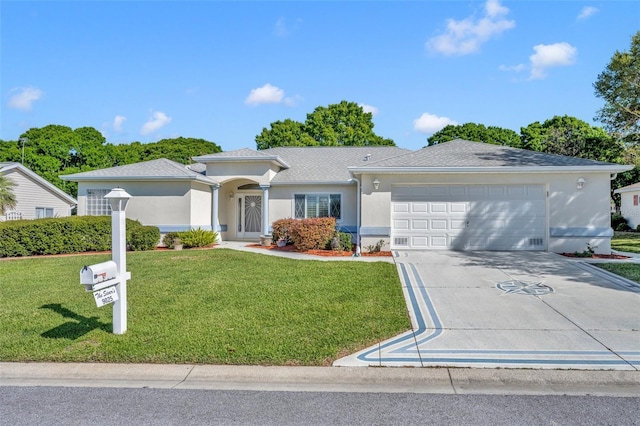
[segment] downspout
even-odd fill
[[[361,213],[361,184],[359,180],[352,176],[351,181],[355,181],[357,186],[357,197],[356,228],[356,247],[355,256],[360,256],[361,251],[360,240]]]

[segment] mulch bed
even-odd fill
[[[590,256],[585,256],[577,255],[574,253],[560,253],[562,256],[574,258],[595,259],[608,259],[617,260],[628,259],[631,257],[627,256],[614,254],[594,254]]]
[[[316,250],[300,251],[290,244],[283,247],[278,247],[277,245],[265,246],[258,244],[247,244],[248,247],[287,252],[293,252],[325,257],[348,257],[353,256],[353,252],[345,251],[323,250]],[[381,251],[377,253],[368,253],[362,252],[360,256],[371,257],[392,257],[392,253],[389,251]]]

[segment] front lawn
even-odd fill
[[[410,325],[395,266],[387,263],[301,261],[222,249],[196,251],[128,252],[128,267],[133,277],[128,283],[128,332],[124,335],[112,335],[112,306],[97,308],[91,293],[85,292],[78,279],[81,266],[110,260],[110,255],[77,256],[4,260],[0,261],[0,361],[15,361],[250,364],[271,365],[326,365],[338,358],[409,329]]]
[[[633,281],[640,283],[640,265],[632,263],[598,263],[593,265],[610,272]]]
[[[615,232],[611,240],[611,248],[615,250],[636,253],[640,253],[640,233],[624,232]]]

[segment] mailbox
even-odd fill
[[[80,272],[80,283],[85,286],[86,291],[95,291],[118,283],[118,271],[117,264],[113,261],[108,261],[99,264],[84,266]]]

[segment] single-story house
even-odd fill
[[[456,140],[415,151],[394,147],[280,147],[260,151],[244,149],[194,157],[195,164],[186,166],[164,159],[65,176],[61,178],[78,182],[78,214],[108,214],[108,204],[102,198],[112,187],[122,187],[133,196],[126,215],[145,224],[158,226],[162,232],[200,227],[219,231],[222,240],[257,240],[261,234],[269,234],[271,225],[277,218],[336,217],[339,230],[351,232],[363,248],[384,239],[387,249],[544,250],[559,252],[584,251],[588,242],[598,252],[610,252],[610,182],[616,174],[632,167],[462,140]]]
[[[13,192],[17,202],[15,208],[8,211],[0,217],[0,221],[26,219],[32,219],[52,217],[63,217],[71,215],[71,211],[77,204],[76,200],[23,165],[16,162],[0,162],[0,173],[14,182]]]
[[[640,223],[640,204],[639,200],[640,196],[640,183],[636,183],[615,190],[614,193],[621,195],[621,214],[627,220],[627,224],[635,230]]]

